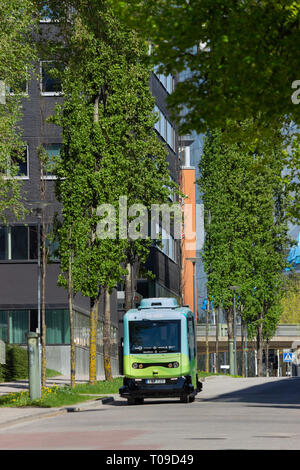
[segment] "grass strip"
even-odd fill
[[[41,398],[36,400],[30,400],[29,391],[24,391],[16,393],[10,393],[1,397],[0,398],[0,407],[20,407],[33,406],[46,408],[67,406],[91,400],[93,394],[93,399],[101,398],[101,396],[112,393],[118,393],[119,389],[122,384],[122,378],[116,378],[111,381],[99,381],[94,385],[88,384],[79,384],[72,388],[69,386],[60,386],[56,385],[43,387],[41,391]]]

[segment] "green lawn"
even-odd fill
[[[20,407],[33,406],[49,408],[50,407],[62,407],[100,398],[107,394],[119,394],[119,389],[123,383],[123,377],[116,377],[111,382],[107,381],[99,381],[94,385],[87,383],[81,384],[77,384],[73,389],[69,386],[62,386],[54,385],[50,387],[44,387],[42,390],[42,395],[40,399],[33,401],[30,399],[28,390],[16,393],[10,393],[1,397],[0,398],[0,407]],[[206,373],[202,371],[198,371],[198,375],[199,379],[209,376],[220,375],[225,375],[223,374]],[[49,371],[48,377],[58,375],[56,371],[51,372]]]
[[[40,399],[32,401],[30,398],[28,390],[16,393],[10,393],[1,397],[0,398],[0,407],[24,407],[28,406],[47,407],[61,407],[96,399],[107,394],[119,393],[119,389],[123,382],[121,378],[115,378],[112,382],[104,381],[98,381],[95,385],[85,384],[78,384],[73,389],[69,386],[60,386],[54,385],[50,387],[44,387],[42,390],[42,395]]]

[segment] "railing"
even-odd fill
[[[300,337],[300,324],[280,324],[277,328],[274,337],[282,337],[286,336],[291,337]],[[206,337],[206,324],[197,324],[197,337]],[[227,324],[222,322],[219,326],[219,337],[227,337]],[[209,324],[208,329],[208,336],[212,336],[216,337],[216,325]],[[241,325],[237,325],[236,332],[237,336],[241,336]]]

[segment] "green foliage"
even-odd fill
[[[229,287],[233,285],[241,286],[236,296],[241,307],[243,320],[250,324],[249,334],[255,334],[262,325],[264,338],[272,336],[280,317],[283,273],[286,263],[285,257],[288,246],[286,207],[288,195],[288,188],[281,175],[285,162],[285,155],[279,142],[273,141],[271,146],[267,141],[256,152],[246,144],[229,144],[223,139],[224,131],[218,130],[210,133],[206,139],[202,158],[199,166],[201,175],[199,182],[205,209],[205,224],[206,236],[203,255],[208,281],[208,291],[216,306],[221,305],[228,311],[232,310],[233,294]],[[251,127],[251,121],[243,125]]]
[[[100,204],[112,204],[117,222],[119,218],[119,198],[126,195],[128,207],[135,203],[143,203],[147,208],[153,203],[167,201],[171,183],[166,161],[166,150],[164,145],[159,141],[153,128],[156,118],[153,112],[154,101],[149,88],[150,67],[145,64],[147,53],[146,43],[139,38],[136,33],[127,29],[111,13],[104,1],[94,13],[102,29],[94,31],[85,15],[84,2],[77,1],[72,3],[76,10],[71,23],[64,23],[62,9],[70,6],[70,2],[51,5],[54,13],[62,18],[62,29],[63,43],[55,45],[56,51],[66,63],[62,76],[64,103],[57,108],[57,113],[53,121],[62,128],[63,144],[60,161],[57,165],[57,197],[62,203],[62,223],[58,229],[62,272],[68,272],[71,252],[73,253],[72,274],[74,292],[80,291],[83,295],[96,298],[100,286],[112,289],[125,272],[120,264],[132,255],[145,259],[152,239],[131,241],[120,234],[118,222],[116,228],[116,237],[100,239],[96,235],[96,227],[101,218],[96,212]],[[66,285],[66,281],[61,277],[60,282]]]
[[[12,214],[19,219],[25,214],[24,206],[20,201],[20,194],[21,182],[15,179],[18,169],[17,160],[22,159],[23,149],[21,138],[22,132],[19,125],[22,114],[22,106],[21,99],[25,97],[21,87],[29,76],[32,63],[36,56],[36,50],[32,38],[32,34],[37,22],[37,18],[34,14],[35,10],[34,2],[30,0],[9,0],[5,2],[1,2],[0,9],[1,26],[0,37],[0,79],[4,85],[4,89],[1,89],[0,118],[0,218],[3,222],[7,222],[7,217]]]
[[[282,314],[280,319],[280,323],[288,323],[293,324],[300,323],[300,281],[299,277],[295,276],[289,276],[286,280],[284,287],[284,294],[282,300]]]
[[[297,49],[299,29],[300,5],[293,0],[245,1],[197,0],[192,1],[180,0],[171,1],[159,0],[130,0],[126,2],[110,0],[116,10],[131,26],[139,30],[146,38],[150,38],[154,45],[152,59],[156,64],[160,64],[163,71],[175,74],[189,69],[193,74],[178,85],[169,102],[175,116],[179,117],[179,111],[185,105],[188,111],[182,127],[184,133],[193,129],[200,133],[209,129],[221,127],[229,120],[241,121],[254,116],[259,117],[265,122],[275,124],[279,120],[290,119],[299,124],[300,116],[300,107],[292,103],[292,81],[299,79],[300,64]],[[91,2],[90,15],[96,2]]]
[[[168,1],[162,0],[130,1],[109,0],[115,10],[130,26],[135,28],[154,44],[149,61],[159,66],[162,73],[182,74],[175,90],[168,98],[168,106],[183,135],[193,130],[199,133],[204,133],[211,129],[228,127],[234,122],[255,118],[250,130],[245,133],[243,127],[235,126],[234,133],[230,132],[228,136],[234,142],[244,141],[251,145],[265,138],[272,142],[274,129],[282,128],[281,139],[287,143],[296,136],[298,140],[296,144],[299,154],[299,138],[294,125],[300,126],[299,85],[300,62],[297,49],[299,32],[300,4],[294,0],[244,1],[196,0],[192,1],[180,0]],[[290,212],[298,222],[300,218],[299,179],[295,179],[293,183],[295,193],[294,204],[290,204]],[[291,159],[291,172],[299,173],[299,155]],[[90,16],[92,16],[96,0],[90,3]]]
[[[0,382],[4,382],[5,380],[5,364],[0,364]]]
[[[6,360],[4,377],[3,377],[5,381],[12,381],[27,378],[28,376],[28,358],[27,347],[26,349],[19,346],[13,345],[6,345]]]
[[[27,390],[19,393],[12,393],[0,397],[0,407],[15,407],[36,406],[48,408],[49,407],[60,407],[97,399],[102,395],[110,393],[118,393],[122,383],[122,378],[116,378],[111,381],[98,381],[95,385],[85,384],[78,384],[73,388],[66,386],[60,386],[55,385],[47,387],[42,387],[40,399],[32,401]],[[94,397],[90,396],[94,394]]]

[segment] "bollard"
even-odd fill
[[[28,352],[29,379],[29,390],[30,398],[33,400],[41,398],[41,387],[40,378],[39,355],[39,333],[30,332],[27,334]]]

